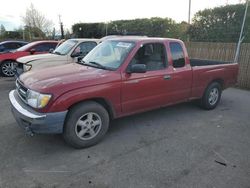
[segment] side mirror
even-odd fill
[[[31,49],[30,50],[30,54],[33,54],[37,51],[33,48]]]
[[[71,54],[71,58],[72,56],[73,58],[81,56],[81,52],[74,52]]]
[[[51,53],[55,50],[52,48],[50,50],[49,48],[49,53]]]
[[[81,56],[79,56],[75,59],[77,59],[77,62],[79,62],[85,57]]]
[[[181,59],[173,60],[173,67],[176,68],[180,68],[185,66],[185,59],[183,58],[179,58]]]
[[[132,65],[128,71],[128,73],[145,73],[147,70],[147,68],[145,64],[136,64]]]

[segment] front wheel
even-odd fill
[[[204,109],[211,110],[215,108],[218,104],[220,100],[221,96],[222,90],[221,84],[217,83],[218,82],[214,82],[210,84],[205,91],[205,92],[201,100],[201,105]]]
[[[75,106],[70,110],[65,123],[64,128],[63,137],[66,142],[72,146],[76,148],[83,148],[91,146],[96,144],[103,138],[107,131],[109,127],[109,115],[106,109],[102,106],[95,102],[89,101],[88,102],[84,102],[79,104]]]
[[[9,61],[11,60],[2,62],[1,67],[1,74],[6,77],[13,77],[15,74],[15,64],[14,66],[15,61]]]

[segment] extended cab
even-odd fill
[[[38,69],[66,64],[76,62],[80,59],[81,59],[91,51],[98,43],[98,39],[91,39],[79,38],[77,39],[70,39],[64,42],[52,52],[47,54],[44,54],[28,56],[17,59],[18,64],[17,69],[17,76],[18,76],[24,72],[32,70]]]
[[[123,37],[104,41],[96,47],[78,63],[74,63],[37,71],[33,71],[22,74],[16,82],[16,90],[9,92],[9,98],[12,105],[12,111],[19,125],[25,129],[29,134],[38,133],[62,133],[66,142],[77,148],[87,147],[95,144],[102,139],[108,129],[110,120],[117,118],[190,100],[199,99],[202,106],[206,109],[214,109],[220,101],[222,90],[236,83],[238,70],[238,63],[221,62],[201,60],[190,60],[183,42],[175,39],[155,38],[143,38]]]

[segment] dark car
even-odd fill
[[[4,53],[0,53],[0,65],[1,69],[0,70],[0,74],[2,74],[2,76],[9,77],[10,77],[14,76],[16,67],[16,59],[29,55],[37,54],[50,53],[48,52],[52,49],[55,49],[58,43],[58,41],[35,41],[37,42],[32,42],[15,50],[8,52]]]
[[[9,52],[9,51],[17,49],[27,44],[28,44],[28,42],[20,41],[3,41],[5,42],[0,42],[0,53]]]

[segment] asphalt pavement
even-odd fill
[[[100,188],[166,188],[171,187],[186,188],[250,188],[250,91],[231,88],[224,91],[221,102],[215,110],[207,111],[201,109],[192,103],[186,103],[123,118],[113,121],[107,135],[103,141],[97,145],[90,148],[78,150],[72,148],[65,144],[60,135],[37,135],[33,137],[26,136],[22,130],[18,127],[10,111],[10,104],[8,100],[8,92],[14,88],[14,78],[0,78],[0,188],[36,188],[49,187],[53,188],[66,187],[72,187],[83,188],[87,187]]]

